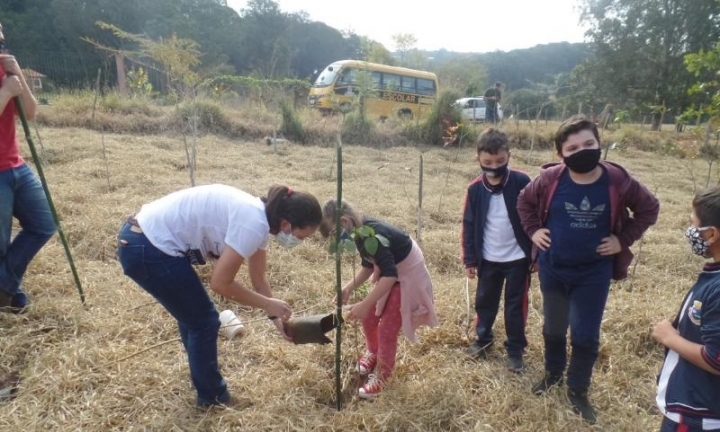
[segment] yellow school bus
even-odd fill
[[[429,111],[435,100],[438,90],[438,80],[435,73],[362,61],[342,60],[328,65],[318,76],[309,93],[308,102],[310,106],[326,112],[331,112],[349,107],[361,94],[365,95],[364,104],[366,115],[383,119],[394,117],[412,118],[420,116]]]

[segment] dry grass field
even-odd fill
[[[344,196],[367,214],[387,220],[414,234],[417,220],[418,158],[423,151],[425,162],[423,248],[433,279],[441,327],[421,331],[421,344],[411,344],[401,336],[396,374],[381,396],[372,402],[356,398],[357,380],[350,368],[363,345],[358,326],[345,324],[343,348],[344,410],[334,408],[334,346],[294,345],[282,340],[260,310],[250,310],[214,296],[219,309],[232,309],[246,324],[247,334],[240,340],[218,339],[221,370],[242,406],[232,409],[196,410],[185,356],[172,318],[144,292],[123,275],[115,257],[115,236],[125,217],[146,202],[189,185],[183,140],[173,136],[104,135],[108,158],[104,159],[99,132],[70,128],[40,130],[46,152],[45,173],[87,295],[87,308],[81,306],[60,241],[55,236],[32,263],[23,284],[34,302],[26,316],[0,314],[0,375],[16,370],[22,379],[16,399],[0,403],[0,431],[357,431],[656,431],[661,419],[655,407],[655,376],[659,372],[663,350],[649,338],[651,326],[660,319],[673,317],[685,291],[690,287],[703,261],[691,255],[683,236],[696,181],[703,184],[707,164],[630,149],[610,152],[609,159],[621,163],[657,194],[661,201],[660,221],[646,233],[634,279],[613,285],[602,328],[601,355],[595,369],[590,397],[598,409],[598,424],[590,428],[569,410],[564,391],[556,389],[544,398],[531,395],[530,386],[542,375],[541,296],[534,277],[529,310],[527,372],[519,376],[506,372],[501,348],[483,363],[466,360],[464,350],[469,343],[463,323],[466,307],[459,241],[462,203],[466,186],[478,173],[473,146],[457,149],[398,147],[384,148],[344,147]],[[198,143],[197,183],[225,183],[261,196],[271,184],[283,183],[315,194],[322,201],[335,195],[334,150],[327,146],[283,144],[276,150],[258,141],[248,143],[205,135]],[[271,243],[268,274],[276,295],[292,304],[296,315],[330,312],[334,289],[334,258],[326,253],[327,244],[318,236],[289,252]],[[536,176],[540,163],[555,160],[553,152],[535,151],[530,165],[524,163],[526,151],[514,151],[511,165]],[[353,263],[348,256],[343,266],[343,281],[352,277]],[[495,327],[499,342],[505,337],[501,314]],[[199,271],[206,278],[212,270],[207,265]],[[23,153],[31,159],[23,141]],[[243,268],[241,279],[249,281]]]

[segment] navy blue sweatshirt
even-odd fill
[[[678,423],[681,415],[683,422],[690,421],[698,425],[704,424],[708,429],[720,428],[720,375],[710,373],[696,366],[678,355],[675,351],[667,350],[662,370],[658,380],[657,404],[664,415]],[[681,336],[691,342],[703,345],[701,353],[704,360],[720,374],[720,263],[706,264],[696,282],[687,295],[674,323]]]
[[[495,190],[483,181],[484,176],[480,176],[468,185],[464,208],[462,234],[462,256],[465,267],[480,267],[483,255],[484,228],[491,197]],[[503,181],[501,189],[514,235],[520,247],[528,258],[531,257],[532,243],[522,227],[516,207],[519,193],[530,181],[529,175],[515,170],[509,170]]]

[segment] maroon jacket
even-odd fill
[[[647,188],[636,180],[621,166],[612,162],[600,161],[602,167],[607,171],[609,178],[609,193],[611,209],[611,231],[619,240],[622,250],[614,256],[612,279],[621,280],[627,277],[629,267],[634,256],[629,247],[641,237],[648,227],[656,223],[659,211],[659,201]],[[545,226],[551,201],[558,185],[561,176],[567,168],[564,164],[552,163],[543,166],[539,175],[521,191],[518,199],[517,208],[523,228],[531,239],[537,230]],[[537,248],[533,246],[533,258],[537,253]],[[628,209],[633,212],[631,217]]]

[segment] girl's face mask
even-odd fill
[[[302,244],[302,240],[299,239],[292,234],[292,230],[289,234],[282,231],[281,231],[275,236],[279,244],[287,249],[291,249],[298,246]]]

